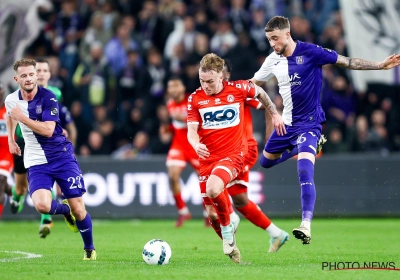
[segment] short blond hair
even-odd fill
[[[203,57],[200,62],[200,71],[205,72],[214,71],[218,73],[221,73],[225,64],[225,63],[224,59],[213,53],[209,53],[204,56]]]
[[[13,66],[14,71],[17,72],[17,71],[19,67],[32,66],[36,67],[36,61],[32,59],[27,58],[23,58],[15,62]]]

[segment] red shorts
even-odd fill
[[[7,150],[2,150],[4,149],[0,150],[1,155],[0,162],[0,175],[3,175],[7,177],[10,176],[11,173],[14,166],[14,164],[13,155]]]
[[[233,196],[247,191],[247,188],[249,184],[249,174],[250,170],[256,163],[258,159],[258,149],[257,145],[252,145],[248,146],[248,151],[246,155],[244,157],[244,163],[243,172],[239,173],[235,180],[232,181],[226,186],[230,195]]]
[[[176,145],[172,144],[168,153],[166,162],[166,166],[168,167],[173,166],[178,166],[183,168],[181,169],[185,168],[187,162],[189,162],[193,168],[197,171],[199,170],[199,158],[197,154],[194,149],[190,146],[186,146]]]
[[[242,156],[234,154],[236,155],[231,155],[216,162],[208,163],[201,163],[200,167],[199,178],[200,189],[202,197],[205,204],[210,205],[212,204],[211,200],[207,197],[206,192],[206,184],[208,179],[211,174],[213,174],[219,177],[223,180],[226,185],[237,177],[238,173],[242,170],[243,166],[243,162],[244,158]]]

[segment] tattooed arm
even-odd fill
[[[357,58],[351,58],[340,55],[339,54],[337,60],[336,65],[338,65],[349,69],[356,70],[383,70],[381,69],[387,70],[399,65],[400,63],[400,54],[395,55],[394,53],[393,55],[392,55],[388,57],[382,62],[369,61]]]
[[[275,105],[270,98],[266,92],[260,87],[256,85],[257,91],[258,91],[258,95],[257,97],[259,100],[263,105],[265,109],[270,115],[272,118],[272,122],[276,130],[278,135],[282,135],[286,134],[286,130],[284,122],[282,117],[278,112]]]

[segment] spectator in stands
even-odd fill
[[[139,94],[138,86],[141,72],[139,66],[140,55],[138,51],[134,50],[128,50],[127,54],[128,58],[128,62],[117,78],[117,102],[119,110],[118,114],[118,118],[121,122],[125,121],[127,112],[130,110],[136,99],[143,97]]]
[[[103,55],[103,50],[100,42],[95,42],[91,44],[90,57],[84,61],[81,62],[77,68],[73,76],[73,82],[78,90],[79,88],[80,100],[83,106],[84,116],[85,120],[89,122],[91,121],[91,116],[90,116],[93,106],[96,106],[106,104],[110,106],[112,105],[110,101],[114,95],[115,85],[115,78],[110,68],[106,59]]]
[[[124,145],[116,150],[111,154],[111,157],[115,159],[130,159],[147,157],[150,153],[149,146],[149,137],[147,133],[143,131],[139,131],[135,136],[132,141],[132,143]]]
[[[159,51],[155,48],[150,48],[147,52],[147,65],[143,72],[140,78],[140,85],[139,87],[140,91],[144,96],[145,103],[147,106],[147,116],[152,116],[155,114],[157,106],[164,102],[164,95],[166,80],[166,74],[167,74],[165,66],[164,66],[162,57]]]
[[[112,31],[104,28],[103,18],[103,14],[100,12],[94,12],[90,20],[90,24],[86,30],[84,34],[81,42],[79,48],[79,54],[81,60],[85,60],[90,54],[90,47],[94,41],[100,42],[103,46],[108,43],[112,36]]]
[[[114,75],[118,76],[122,70],[126,66],[128,61],[127,54],[127,50],[139,50],[139,43],[134,41],[129,37],[132,31],[130,26],[125,24],[124,25],[121,21],[116,28],[116,33],[115,37],[110,40],[106,45],[104,49],[104,54],[110,64],[112,70]]]
[[[212,52],[222,56],[226,55],[227,52],[234,47],[237,43],[238,39],[235,33],[234,33],[232,29],[231,22],[227,19],[221,19],[218,24],[217,32],[212,36],[210,43],[210,48]]]

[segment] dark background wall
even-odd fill
[[[315,210],[315,217],[340,217],[344,216],[367,217],[387,217],[400,216],[400,156],[381,157],[377,155],[350,155],[348,156],[325,156],[317,160],[315,171],[315,182],[317,189],[317,200]],[[115,161],[105,157],[93,157],[89,159],[79,158],[88,193],[84,196],[87,208],[93,218],[171,218],[176,216],[176,211],[169,189],[164,157],[156,157],[144,160],[120,161]],[[250,198],[262,208],[270,217],[297,217],[301,216],[300,191],[297,175],[296,160],[292,159],[271,169],[263,169],[257,164],[251,173],[249,193]],[[186,168],[182,176],[183,190],[183,198],[188,201],[188,205],[194,216],[201,217],[202,209],[198,186],[197,176],[190,168]],[[3,214],[3,219],[29,219],[39,217],[28,199],[22,213],[12,216],[7,205]]]

